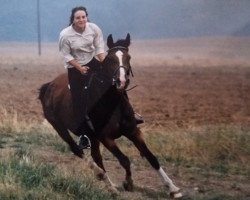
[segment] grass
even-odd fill
[[[62,173],[60,171],[55,165],[45,163],[37,162],[29,151],[22,150],[24,151],[17,150],[13,155],[9,155],[9,158],[1,159],[0,164],[0,199],[8,200],[9,199],[16,199],[20,200],[29,199],[66,199],[87,199],[85,200],[94,199],[96,200],[101,199],[116,199],[112,195],[97,187],[91,179],[87,177],[75,176],[69,176]]]
[[[38,157],[41,150],[54,152],[60,154],[70,155],[71,154],[67,146],[47,123],[41,124],[34,123],[32,124],[27,124],[23,121],[18,121],[16,117],[12,118],[6,118],[0,122],[0,148],[2,149],[0,153],[0,199],[9,200],[26,200],[31,199],[38,200],[53,199],[57,200],[80,199],[86,200],[93,199],[116,199],[111,193],[106,192],[104,188],[93,180],[92,174],[87,171],[80,174],[72,172],[68,169],[67,173],[61,167],[61,166],[54,163],[46,162]]]
[[[214,170],[221,173],[240,174],[250,176],[250,145],[249,147],[250,139],[250,128],[245,127],[220,125],[221,126],[213,126],[201,127],[195,130],[180,130],[172,133],[156,132],[146,134],[145,138],[153,152],[157,152],[157,156],[163,161],[169,162],[173,162],[177,165],[190,166],[194,166]]]
[[[202,195],[199,196],[194,198],[190,198],[190,200],[244,200],[246,199],[242,196],[233,197],[225,194],[214,193],[210,193],[210,194],[202,196]]]
[[[212,171],[224,174],[233,174],[244,175],[250,177],[250,128],[247,127],[224,125],[212,126],[201,127],[191,130],[180,129],[172,132],[164,132],[163,130],[155,131],[148,131],[144,134],[145,140],[151,150],[158,158],[163,163],[173,163],[177,166],[192,167],[197,167],[206,171]],[[137,151],[134,147],[132,143],[123,138],[118,140],[121,146],[121,149],[127,154],[138,155]]]
[[[54,155],[61,155],[62,157],[72,157],[70,152],[67,146],[47,123],[37,124],[38,123],[27,124],[23,121],[19,121],[14,116],[12,119],[6,118],[0,124],[0,199],[60,199],[118,199],[109,193],[99,184],[93,180],[92,174],[87,171],[81,169],[82,173],[74,172],[68,172],[69,168],[63,168],[60,162],[51,162],[41,159],[42,152],[48,157],[50,156],[49,151]],[[222,125],[218,126],[207,126],[188,130],[180,129],[171,132],[146,130],[144,137],[149,147],[155,154],[163,165],[171,163],[173,165],[191,169],[195,168],[200,169],[193,172],[205,177],[212,173],[217,173],[219,178],[225,175],[239,175],[243,177],[250,177],[250,128],[248,127]],[[143,161],[137,159],[139,155],[133,144],[123,137],[117,141],[123,152],[129,156],[132,163],[136,165],[137,169],[140,168]],[[200,200],[235,199],[235,196],[214,192],[211,193],[191,195],[190,199]],[[136,187],[136,191],[141,193],[144,196],[153,199],[163,198],[165,194],[146,188]],[[104,158],[116,160],[104,149]],[[241,195],[236,197],[241,200]]]
[[[28,147],[26,146],[38,148],[48,147],[52,148],[57,151],[65,153],[69,153],[69,150],[67,146],[60,138],[51,126],[45,120],[43,123],[39,123],[31,121],[22,120],[18,118],[17,112],[10,114],[5,110],[1,110],[3,117],[0,121],[0,136],[1,134],[0,143],[0,148],[8,147],[19,148]]]

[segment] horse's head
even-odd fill
[[[108,64],[106,65],[108,69],[104,69],[109,71],[110,75],[112,75],[113,83],[114,84],[116,85],[117,89],[122,90],[126,89],[129,83],[129,78],[132,73],[130,62],[129,48],[128,48],[130,44],[130,36],[128,33],[126,39],[121,39],[114,43],[112,35],[109,35],[107,39],[107,45],[109,49],[106,57],[105,60]]]

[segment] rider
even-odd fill
[[[86,108],[85,91],[88,77],[87,74],[90,68],[98,69],[105,57],[104,50],[104,44],[103,35],[101,30],[96,24],[88,22],[88,13],[85,7],[80,6],[72,9],[70,18],[70,22],[69,26],[62,30],[60,34],[59,41],[59,50],[63,56],[65,62],[65,66],[68,70],[69,85],[72,97],[73,107],[74,114],[76,118],[76,124],[81,126],[81,130],[86,131],[86,117],[88,117],[86,112]],[[80,138],[79,148],[90,148],[90,143],[88,138],[86,135],[82,135]],[[143,119],[139,115],[135,114],[137,124],[143,123]]]

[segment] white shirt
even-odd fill
[[[60,34],[59,41],[59,50],[64,58],[65,66],[65,68],[71,68],[74,66],[71,66],[68,62],[74,59],[79,63],[79,64],[84,65],[91,61],[94,56],[101,53],[104,53],[104,46],[103,35],[101,30],[96,24],[87,22],[86,25],[85,29],[82,34],[75,31],[72,25],[62,30]]]

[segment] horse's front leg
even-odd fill
[[[177,187],[164,171],[160,165],[157,159],[151,152],[148,148],[143,139],[140,131],[138,128],[136,128],[133,134],[127,137],[134,143],[134,144],[140,152],[141,155],[146,157],[146,158],[153,168],[158,171],[159,174],[162,179],[164,184],[169,188],[170,192],[170,196],[173,198],[178,198],[182,197],[182,195],[180,191],[180,188]]]
[[[71,136],[67,128],[65,128],[64,124],[59,120],[50,120],[49,117],[46,117],[47,119],[53,127],[57,132],[62,139],[68,144],[72,152],[77,156],[81,158],[83,158],[83,152],[78,146]]]
[[[132,191],[134,187],[133,183],[131,170],[130,165],[130,161],[127,156],[124,155],[118,147],[113,139],[107,139],[107,138],[102,141],[101,141],[106,148],[116,157],[123,168],[125,169],[126,173],[126,180],[123,185],[126,190],[128,191]]]
[[[93,137],[91,138],[90,136],[91,142],[91,156],[95,162],[90,164],[90,167],[93,168],[96,175],[99,180],[103,180],[107,185],[111,187],[112,192],[117,193],[118,193],[118,190],[116,189],[116,185],[112,182],[107,174],[103,164],[103,162],[100,150],[100,142],[94,138]]]

